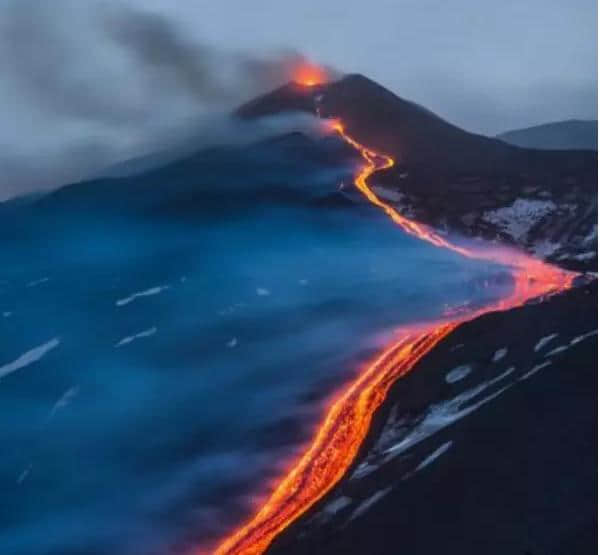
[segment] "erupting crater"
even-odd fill
[[[306,61],[294,68],[292,80],[296,83],[303,86],[310,87],[326,83],[329,79],[327,71],[324,68]]]

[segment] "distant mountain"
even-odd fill
[[[508,131],[497,136],[497,138],[516,146],[527,148],[564,150],[597,150],[597,128],[598,122],[594,120],[578,120],[574,119],[544,124],[526,128]]]

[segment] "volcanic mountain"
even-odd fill
[[[291,110],[316,112],[322,117],[341,118],[348,131],[376,150],[386,152],[395,157],[399,165],[427,172],[461,173],[531,172],[552,174],[557,170],[576,171],[586,169],[595,155],[585,152],[560,152],[551,154],[537,150],[528,150],[509,145],[500,140],[471,133],[459,128],[419,105],[403,99],[364,76],[353,73],[335,82],[308,87],[292,82],[240,107],[237,112],[240,117],[251,118]]]
[[[504,240],[578,269],[594,266],[595,235],[597,182],[597,153],[589,150],[547,150],[520,148],[500,140],[468,132],[450,123],[423,107],[400,97],[364,76],[353,74],[334,82],[310,86],[291,82],[240,107],[236,112],[238,117],[249,119],[290,111],[310,112],[324,118],[336,118],[342,121],[347,133],[374,150],[388,154],[395,159],[395,167],[377,174],[376,183],[387,198],[396,202],[396,208],[421,221],[442,228],[453,229],[465,235]]]

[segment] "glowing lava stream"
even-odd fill
[[[393,158],[370,150],[348,135],[340,122],[333,122],[333,128],[349,144],[359,151],[365,162],[354,178],[355,185],[370,202],[381,209],[408,233],[438,247],[450,249],[466,257],[497,262],[511,267],[514,280],[514,288],[510,295],[502,300],[454,319],[437,321],[418,326],[404,327],[398,332],[402,336],[359,372],[358,377],[343,390],[328,408],[307,449],[283,476],[270,496],[253,517],[221,542],[214,553],[218,555],[233,554],[256,555],[264,552],[276,536],[304,513],[336,485],[353,462],[368,431],[374,413],[384,400],[389,389],[396,380],[410,371],[423,356],[460,324],[488,312],[516,307],[530,299],[559,292],[570,288],[576,274],[559,269],[527,255],[510,249],[494,247],[479,250],[454,245],[427,226],[407,219],[393,207],[379,198],[367,184],[367,179],[377,171],[394,166]]]

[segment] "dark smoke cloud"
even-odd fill
[[[108,36],[124,49],[126,54],[132,57],[136,63],[138,72],[148,81],[148,85],[156,85],[178,90],[199,102],[220,103],[233,100],[238,97],[231,88],[225,87],[218,65],[226,63],[225,57],[205,45],[193,43],[186,37],[182,36],[180,31],[174,24],[158,14],[127,10],[105,17],[104,26]]]
[[[297,52],[283,51],[266,58],[253,57],[246,54],[222,51],[184,33],[174,21],[156,13],[137,10],[120,3],[81,3],[74,0],[56,0],[42,3],[32,0],[8,1],[0,7],[0,101],[11,115],[0,136],[0,163],[3,169],[3,181],[0,185],[0,200],[19,193],[53,186],[88,175],[111,163],[155,149],[169,149],[174,139],[180,142],[179,126],[188,134],[202,114],[227,111],[241,102],[288,80],[291,67],[303,59]]]

